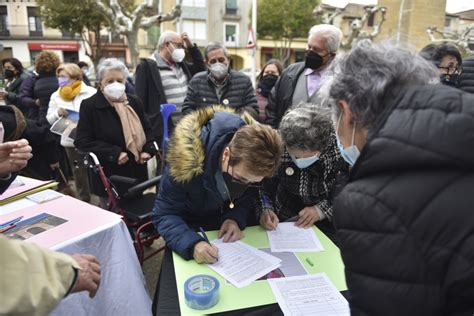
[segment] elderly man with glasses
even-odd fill
[[[142,59],[136,70],[135,86],[136,94],[142,101],[144,109],[160,144],[161,144],[163,135],[163,124],[160,109],[160,104],[165,104],[169,103],[176,104],[179,113],[187,92],[189,82],[194,75],[199,72],[205,70],[203,57],[198,47],[194,44],[186,33],[179,34],[172,31],[164,31],[161,35],[157,45],[157,49],[151,57]],[[186,50],[189,56],[189,62],[185,61]],[[170,121],[170,126],[174,123]]]

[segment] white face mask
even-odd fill
[[[185,57],[185,52],[183,48],[175,48],[172,53],[171,56],[174,62],[179,63],[183,61]]]
[[[117,82],[112,82],[114,83],[109,84],[103,88],[103,90],[104,94],[113,100],[117,100],[121,98],[124,95],[125,91],[125,85],[121,83]]]
[[[228,65],[223,63],[217,62],[208,67],[211,73],[215,79],[220,80],[224,78],[228,73]]]

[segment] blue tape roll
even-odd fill
[[[219,300],[219,294],[220,284],[218,280],[214,277],[209,275],[196,275],[189,278],[184,282],[185,300],[186,304],[192,309],[201,310],[209,309],[217,304]]]

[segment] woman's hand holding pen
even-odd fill
[[[260,225],[266,229],[269,230],[274,230],[277,228],[279,221],[278,216],[272,211],[268,210],[263,212],[260,218]]]
[[[214,245],[207,243],[209,242],[203,241],[199,241],[201,242],[196,243],[194,247],[193,257],[197,263],[206,263],[211,264],[217,262],[218,258],[218,248]]]

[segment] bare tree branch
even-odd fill
[[[469,49],[469,34],[474,31],[474,23],[466,27],[461,33],[457,32],[442,32],[438,30],[436,26],[432,26],[428,27],[426,31],[429,37],[432,42],[448,42],[453,44],[457,46],[463,50],[468,54],[473,54],[474,50]],[[435,34],[439,35],[442,38],[436,38]]]
[[[147,29],[148,29],[154,25],[158,25],[166,21],[171,21],[175,19],[181,15],[181,8],[179,4],[177,4],[170,13],[164,15],[161,13],[157,15],[150,17],[143,18],[141,23],[140,24],[140,28]]]

